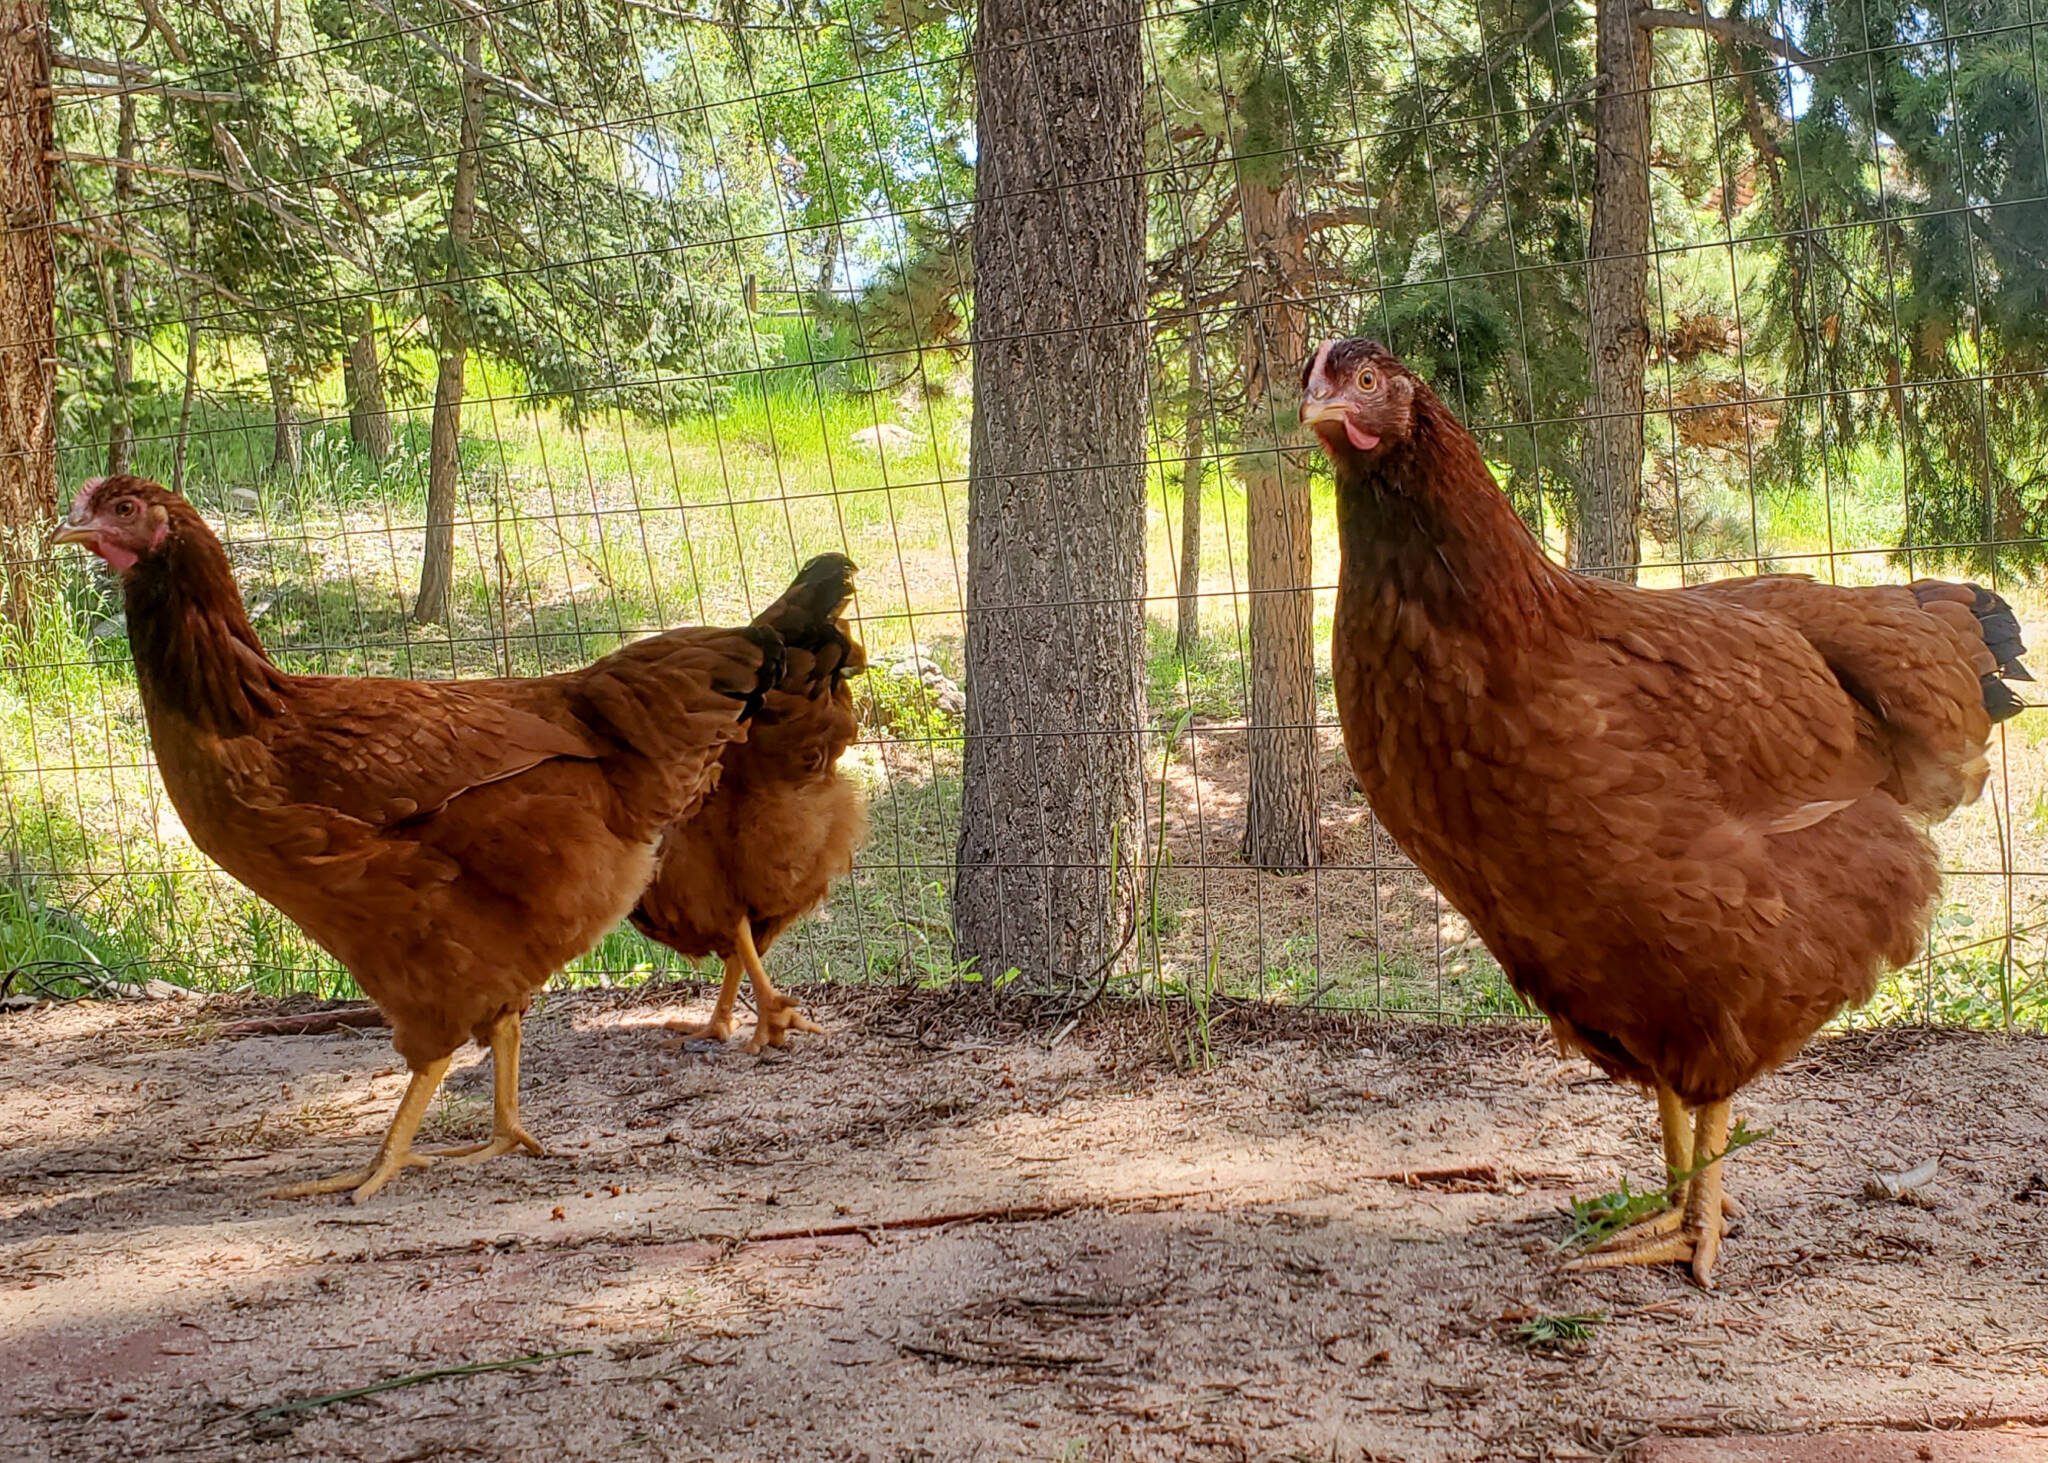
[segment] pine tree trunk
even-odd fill
[[[393,447],[392,427],[374,326],[374,308],[366,304],[362,309],[344,366],[344,387],[348,408],[351,441],[373,462],[382,465],[389,457]]]
[[[1202,490],[1204,473],[1203,438],[1207,400],[1203,345],[1199,322],[1192,322],[1188,345],[1188,393],[1183,432],[1184,453],[1181,480],[1181,531],[1176,620],[1176,652],[1184,659],[1191,651],[1199,635],[1200,567],[1202,540]]]
[[[426,535],[419,591],[412,617],[419,623],[438,623],[446,618],[453,571],[454,517],[460,467],[460,425],[465,386],[466,348],[460,314],[451,298],[442,300],[439,309],[440,352],[431,427]],[[475,218],[485,88],[481,79],[482,33],[474,21],[466,32],[463,55],[467,66],[461,86],[462,110],[448,227],[453,287],[467,268],[467,255]]]
[[[1651,38],[1636,22],[1643,0],[1603,0],[1596,9],[1596,68],[1605,78],[1594,105],[1596,163],[1591,205],[1588,294],[1592,398],[1573,552],[1574,567],[1633,582],[1639,558],[1644,436],[1645,372],[1649,342],[1646,292],[1651,221],[1649,177]]]
[[[47,155],[53,146],[49,24],[46,0],[0,0],[0,580],[4,580],[4,613],[25,634],[30,630],[36,567],[43,557],[42,537],[58,507],[54,430],[55,344],[54,336],[53,171]]]
[[[282,363],[283,347],[266,341],[264,347],[265,366],[273,418],[273,448],[271,468],[274,473],[297,476],[302,464],[302,425],[297,416],[293,384]]]
[[[977,19],[977,211],[974,231],[974,375],[966,632],[966,746],[954,913],[957,953],[992,978],[1015,967],[1036,987],[1081,982],[1115,961],[1142,856],[1144,438],[1147,404],[1140,22],[1137,0],[980,0]]]
[[[1298,284],[1305,276],[1305,233],[1292,180],[1248,177],[1239,190],[1250,264],[1245,274],[1247,406],[1240,461],[1246,484],[1249,671],[1248,785],[1244,853],[1250,864],[1273,871],[1300,871],[1318,862],[1317,779],[1318,744],[1315,731],[1310,495],[1305,475],[1284,453],[1298,409],[1289,392],[1307,350],[1307,320]]]
[[[134,367],[133,320],[135,269],[133,255],[122,254],[116,262],[110,325],[112,336],[111,391],[107,471],[110,476],[129,471],[133,444],[132,388]],[[136,155],[136,100],[133,94],[123,94],[118,101],[117,157],[131,161]],[[134,173],[128,169],[116,169],[111,182],[116,225],[125,232],[129,213],[133,205]]]

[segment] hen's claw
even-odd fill
[[[734,1033],[730,1013],[725,1013],[704,1021],[690,1021],[676,1020],[663,1023],[664,1029],[673,1034],[666,1040],[670,1047],[688,1046],[692,1041],[705,1041],[721,1045],[730,1041]]]
[[[515,1122],[509,1130],[494,1131],[492,1138],[483,1142],[430,1152],[427,1156],[433,1159],[459,1165],[480,1162],[522,1149],[536,1156],[546,1156],[544,1147]]]
[[[751,1054],[759,1054],[766,1047],[784,1048],[791,1032],[824,1033],[826,1029],[802,1013],[796,1001],[778,992],[773,998],[760,1002],[755,1027],[746,1049]]]
[[[380,1154],[378,1161],[371,1165],[322,1178],[284,1186],[266,1192],[263,1197],[276,1200],[303,1198],[350,1190],[352,1202],[362,1204],[377,1193],[390,1179],[404,1169],[429,1167],[436,1156],[407,1151],[399,1154]]]

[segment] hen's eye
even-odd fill
[[[133,517],[136,510],[136,504],[131,500],[123,500],[116,509],[117,516],[124,519]]]
[[[1363,368],[1357,376],[1357,383],[1358,389],[1369,392],[1374,389],[1377,383],[1376,373],[1370,368]]]

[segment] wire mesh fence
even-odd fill
[[[521,675],[569,667],[664,625],[747,619],[815,552],[844,550],[862,566],[854,619],[871,652],[850,772],[870,794],[872,837],[824,911],[778,946],[779,977],[997,984],[955,949],[952,924],[967,717],[965,639],[976,206],[975,17],[953,1],[357,0],[61,6],[51,17],[49,86],[5,108],[53,112],[57,337],[61,484],[123,465],[181,488],[220,529],[266,645],[290,669],[332,674]],[[1803,0],[1677,11],[1544,0],[1225,0],[1133,11],[1143,50],[1146,402],[1143,690],[1120,726],[1144,770],[1143,806],[1101,860],[1100,963],[1060,977],[1203,1001],[1214,994],[1460,1016],[1520,1009],[1485,951],[1374,824],[1344,766],[1328,672],[1337,562],[1327,475],[1289,428],[1293,377],[1316,338],[1368,332],[1404,354],[1476,430],[1515,504],[1559,558],[1662,586],[1765,569],[1855,583],[1969,571],[2048,625],[2036,580],[2048,494],[2048,138],[2040,80],[2048,39],[2030,0],[1897,8]],[[69,560],[35,576],[39,604],[0,681],[1,934],[15,975],[343,993],[347,975],[193,849],[154,779],[115,589]],[[1885,986],[1878,1016],[2042,1022],[2043,733],[2024,717],[2002,733],[1991,795],[1941,830],[1948,892],[1924,959]],[[678,968],[676,956],[621,930],[571,972],[607,982]],[[1299,611],[1313,665],[1252,629],[1261,596]],[[1297,787],[1292,803],[1255,790],[1276,765]],[[1076,99],[1047,90],[1047,127]]]

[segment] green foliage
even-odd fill
[[[1539,1314],[1522,1321],[1515,1328],[1516,1340],[1525,1348],[1541,1354],[1568,1355],[1583,1351],[1607,1319],[1606,1313],[1566,1313],[1562,1314]]]

